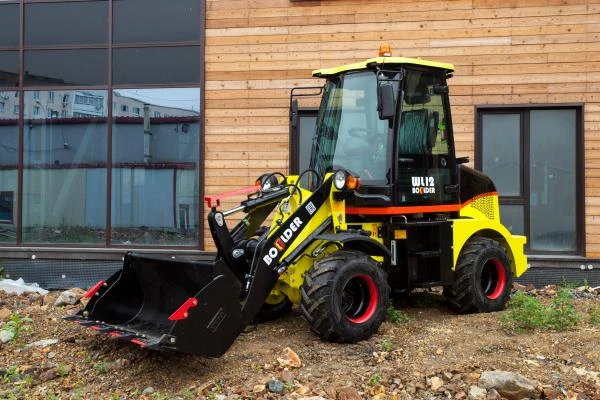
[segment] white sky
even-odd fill
[[[133,98],[151,104],[169,107],[191,110],[199,112],[200,100],[200,88],[160,88],[158,89],[115,89],[114,91],[120,95]]]

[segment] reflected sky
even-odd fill
[[[160,88],[158,89],[115,89],[114,92],[119,95],[132,98],[151,104],[188,110],[199,112],[200,102],[200,88]]]

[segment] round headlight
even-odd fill
[[[265,180],[262,185],[261,191],[267,191],[272,188],[272,183],[268,180]]]
[[[346,184],[346,172],[342,170],[338,170],[334,175],[334,180],[333,178],[335,188],[338,190],[342,190],[345,188]]]
[[[277,176],[274,174],[264,174],[257,178],[257,179],[255,183],[255,186],[260,186],[262,192],[267,192],[276,187],[280,184],[279,183]]]

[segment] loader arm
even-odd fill
[[[247,325],[251,323],[263,305],[279,278],[319,235],[326,233],[332,229],[331,208],[329,204],[332,181],[330,174],[313,193],[304,190],[304,200],[299,188],[286,182],[250,197],[233,210],[219,211],[215,203],[208,215],[209,224],[219,255],[214,263],[189,262],[130,253],[125,256],[123,269],[94,287],[88,294],[90,300],[85,308],[75,315],[67,318],[97,331],[138,345],[144,348],[182,352],[211,357],[217,357],[223,354]],[[256,239],[250,237],[273,209],[285,202],[294,204],[284,212],[278,210],[274,224]],[[246,211],[246,217],[230,231],[224,218],[236,211]],[[250,262],[244,262],[242,257],[235,257],[243,249],[254,252],[249,256]]]
[[[328,207],[328,201],[332,185],[332,179],[330,175],[317,189],[280,223],[278,228],[273,229],[257,250],[256,265],[250,268],[255,271],[245,303],[242,310],[243,319],[245,324],[250,323],[264,303],[279,278],[287,269],[292,262],[311,245],[318,235],[330,228],[331,224],[331,211],[324,213],[317,213],[321,207]],[[315,221],[314,215],[326,215],[321,220]]]

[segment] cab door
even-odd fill
[[[395,203],[400,206],[419,205],[458,204],[458,190],[455,158],[451,126],[448,92],[444,77],[429,71],[408,69],[402,84],[401,112],[395,133],[396,164],[395,195]]]

